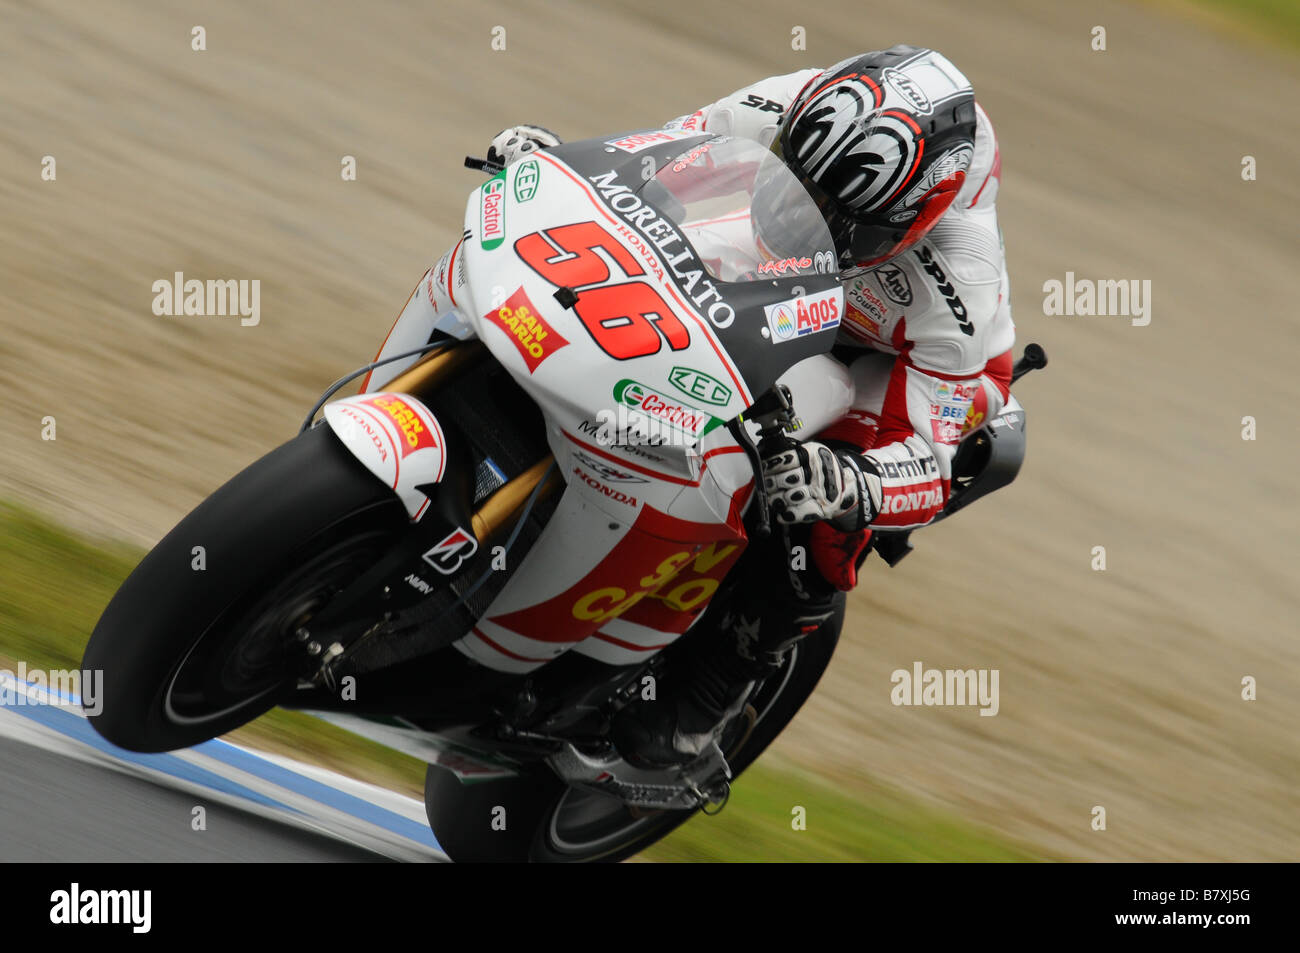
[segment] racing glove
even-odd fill
[[[540,126],[522,124],[507,128],[494,137],[487,151],[487,160],[504,168],[528,153],[561,144],[562,140],[552,132]]]
[[[879,514],[883,493],[880,477],[869,460],[851,451],[841,449],[835,450],[821,443],[809,441],[763,459],[764,483],[774,517],[780,522],[790,524],[828,521],[841,531],[852,532],[865,528]]]

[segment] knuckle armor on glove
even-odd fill
[[[525,124],[510,127],[500,132],[493,139],[488,149],[487,160],[505,167],[530,152],[562,144],[560,138],[543,127]]]
[[[879,511],[882,494],[879,476],[870,470],[870,463],[848,451],[834,450],[818,442],[806,442],[764,460],[764,486],[777,521],[787,524],[830,521],[840,529],[852,531],[865,528]]]

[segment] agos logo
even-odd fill
[[[796,305],[796,325],[798,334],[815,333],[838,326],[840,313],[838,299],[832,296],[818,300],[814,299],[799,299]]]
[[[966,384],[959,382],[952,382],[940,381],[935,388],[936,397],[940,400],[946,400],[969,401],[974,399],[978,390],[978,382],[974,381]]]
[[[842,288],[837,288],[811,295],[802,295],[789,301],[767,306],[766,313],[773,343],[778,343],[837,327],[840,323],[843,300]]]
[[[795,318],[790,308],[783,305],[777,308],[772,318],[772,328],[778,339],[787,340],[793,335],[795,328]]]

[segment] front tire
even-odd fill
[[[293,686],[305,656],[293,633],[362,570],[388,549],[408,525],[400,502],[341,445],[326,425],[299,435],[235,476],[187,516],[140,563],[113,597],[90,637],[81,666],[102,672],[102,711],[89,715],[90,724],[107,740],[130,751],[155,752],[187,747],[230,731],[269,710]]]

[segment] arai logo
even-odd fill
[[[480,235],[481,247],[485,250],[492,250],[499,246],[504,238],[504,216],[505,180],[506,174],[504,170],[492,178],[480,188]]]
[[[535,159],[530,159],[518,165],[514,174],[514,194],[516,201],[522,203],[530,200],[536,195],[540,176],[540,171],[538,163]]]
[[[888,84],[903,97],[907,99],[917,113],[923,115],[929,115],[933,108],[929,97],[923,92],[918,84],[904,73],[891,67],[883,70],[883,77]]]

